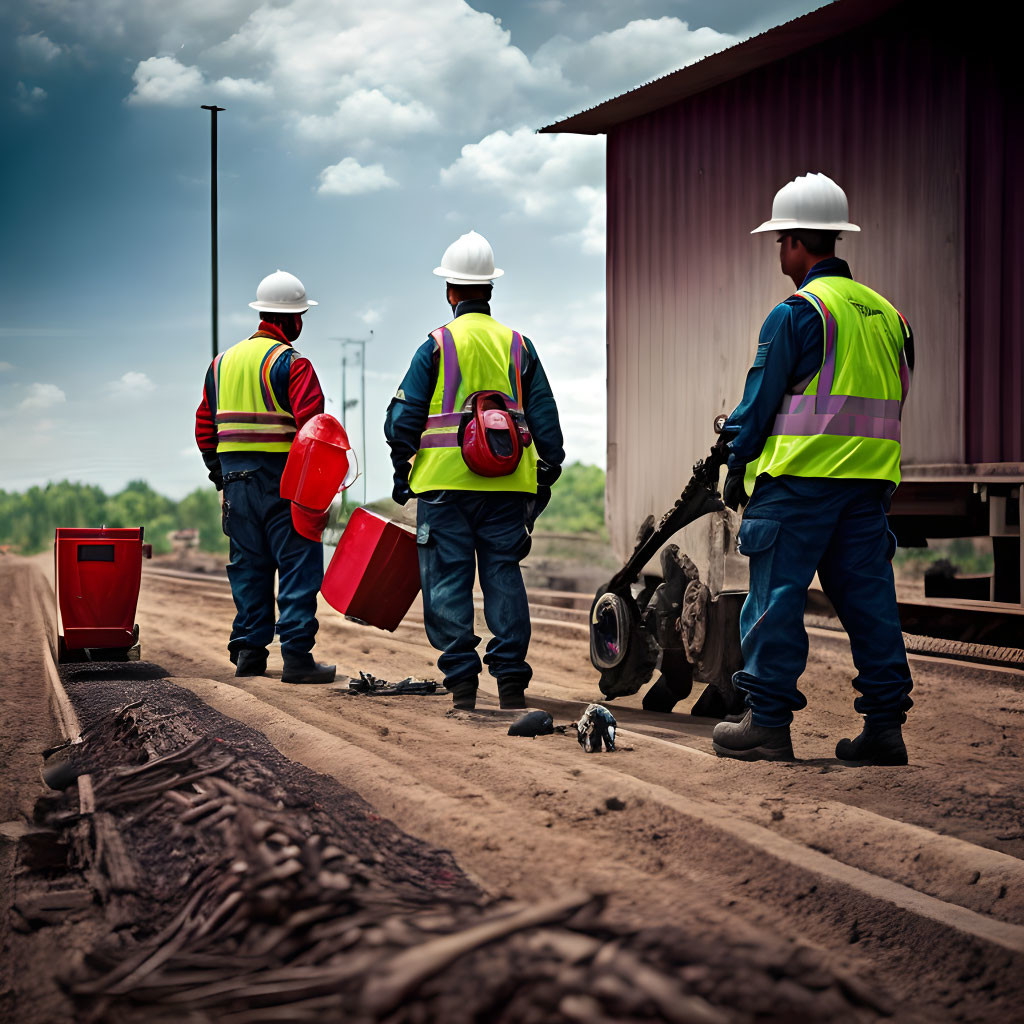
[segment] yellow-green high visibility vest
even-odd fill
[[[903,317],[886,299],[864,285],[844,277],[816,278],[795,294],[813,304],[823,323],[824,348],[820,370],[784,397],[760,457],[746,466],[744,488],[751,495],[757,475],[871,479],[900,483],[901,411],[910,386],[910,373],[903,349],[910,332]]]
[[[270,372],[277,360],[293,348],[268,334],[258,332],[250,338],[241,341],[216,357],[213,366],[217,407],[216,420],[219,453],[249,451],[288,452],[296,432],[295,418],[278,403],[270,382]]]
[[[471,394],[485,389],[503,393],[514,416],[523,414],[521,376],[523,340],[520,334],[483,313],[467,313],[431,333],[439,349],[438,379],[431,399],[427,420],[410,476],[410,488],[416,494],[438,490],[503,491],[537,493],[536,446],[528,445],[515,472],[507,476],[486,477],[473,473],[464,462],[458,440],[458,431],[464,403]]]

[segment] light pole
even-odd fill
[[[201,105],[201,109],[209,110],[211,114],[211,302],[212,324],[212,353],[215,360],[218,353],[218,268],[217,197],[217,113],[226,109],[215,105]]]
[[[366,420],[365,357],[366,345],[373,341],[373,330],[371,329],[369,339],[359,339],[343,337],[336,338],[342,345],[342,405],[343,419],[347,413],[348,407],[346,388],[346,379],[347,359],[345,350],[348,345],[355,345],[360,347],[360,367],[361,371],[360,386],[361,426],[360,451],[360,470],[363,480],[363,506],[367,499],[366,452]]]

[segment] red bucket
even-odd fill
[[[135,618],[140,588],[143,551],[143,528],[57,528],[55,542],[55,582],[59,617],[58,628],[66,648],[76,650],[87,648],[130,648],[136,643]]]
[[[392,632],[396,629],[411,606],[420,589],[420,580],[416,536],[412,531],[364,509],[356,509],[349,520],[325,574],[321,592],[330,605],[343,614]]]

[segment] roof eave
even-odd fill
[[[669,74],[581,112],[539,129],[540,133],[602,134],[617,125],[702,92],[761,67],[778,61],[870,22],[905,0],[836,0],[829,4]]]

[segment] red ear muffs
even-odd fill
[[[522,458],[524,448],[532,442],[525,425],[520,425],[513,414],[507,407],[507,397],[496,391],[475,392],[467,399],[460,424],[458,438],[463,459],[470,470],[480,476],[497,477],[509,475],[515,472]]]

